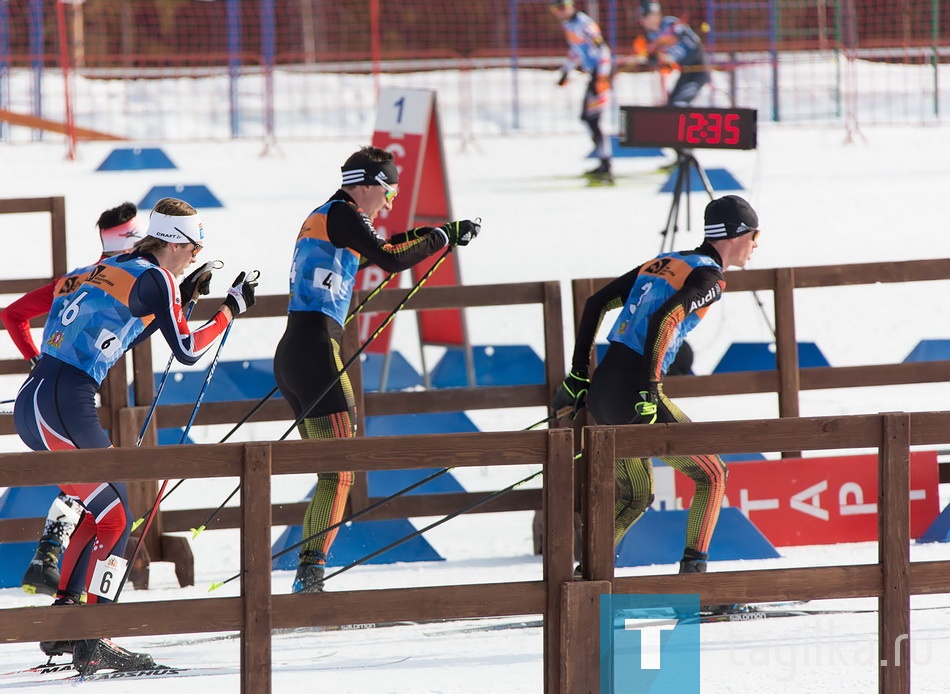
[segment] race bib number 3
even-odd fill
[[[114,601],[122,579],[126,571],[128,562],[125,558],[115,555],[111,555],[104,560],[98,560],[89,586],[88,591],[98,596]]]

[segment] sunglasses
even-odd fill
[[[751,233],[752,238],[753,242],[757,242],[761,233],[761,229],[749,227],[743,224],[740,224],[737,230],[739,232],[738,236],[744,236]]]
[[[379,185],[384,189],[385,200],[387,203],[390,202],[397,196],[398,192],[397,188],[390,186],[381,180],[378,180]]]
[[[203,249],[203,245],[195,241],[190,237],[186,234],[180,230],[178,230],[187,240],[189,242],[193,245],[192,254],[193,258],[197,256],[199,252]]]

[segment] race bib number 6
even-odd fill
[[[127,568],[128,562],[125,558],[115,555],[111,555],[104,560],[98,560],[89,585],[88,591],[98,596],[114,601],[118,592],[119,586]]]
[[[100,351],[108,358],[112,358],[115,354],[121,350],[122,344],[120,339],[113,333],[106,329],[102,329],[96,339],[96,344]]]

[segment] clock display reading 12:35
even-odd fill
[[[688,148],[755,149],[757,145],[757,111],[752,109],[652,107],[620,106],[620,145],[630,147],[671,147],[679,149]]]

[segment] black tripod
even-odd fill
[[[677,150],[676,175],[671,206],[665,229],[661,233],[662,237],[660,251],[674,251],[675,236],[679,228],[678,223],[679,213],[683,195],[685,191],[686,203],[686,230],[690,231],[690,220],[689,197],[691,190],[691,169],[695,170],[699,176],[707,193],[711,200],[714,196],[712,187],[704,170],[690,150]]]

